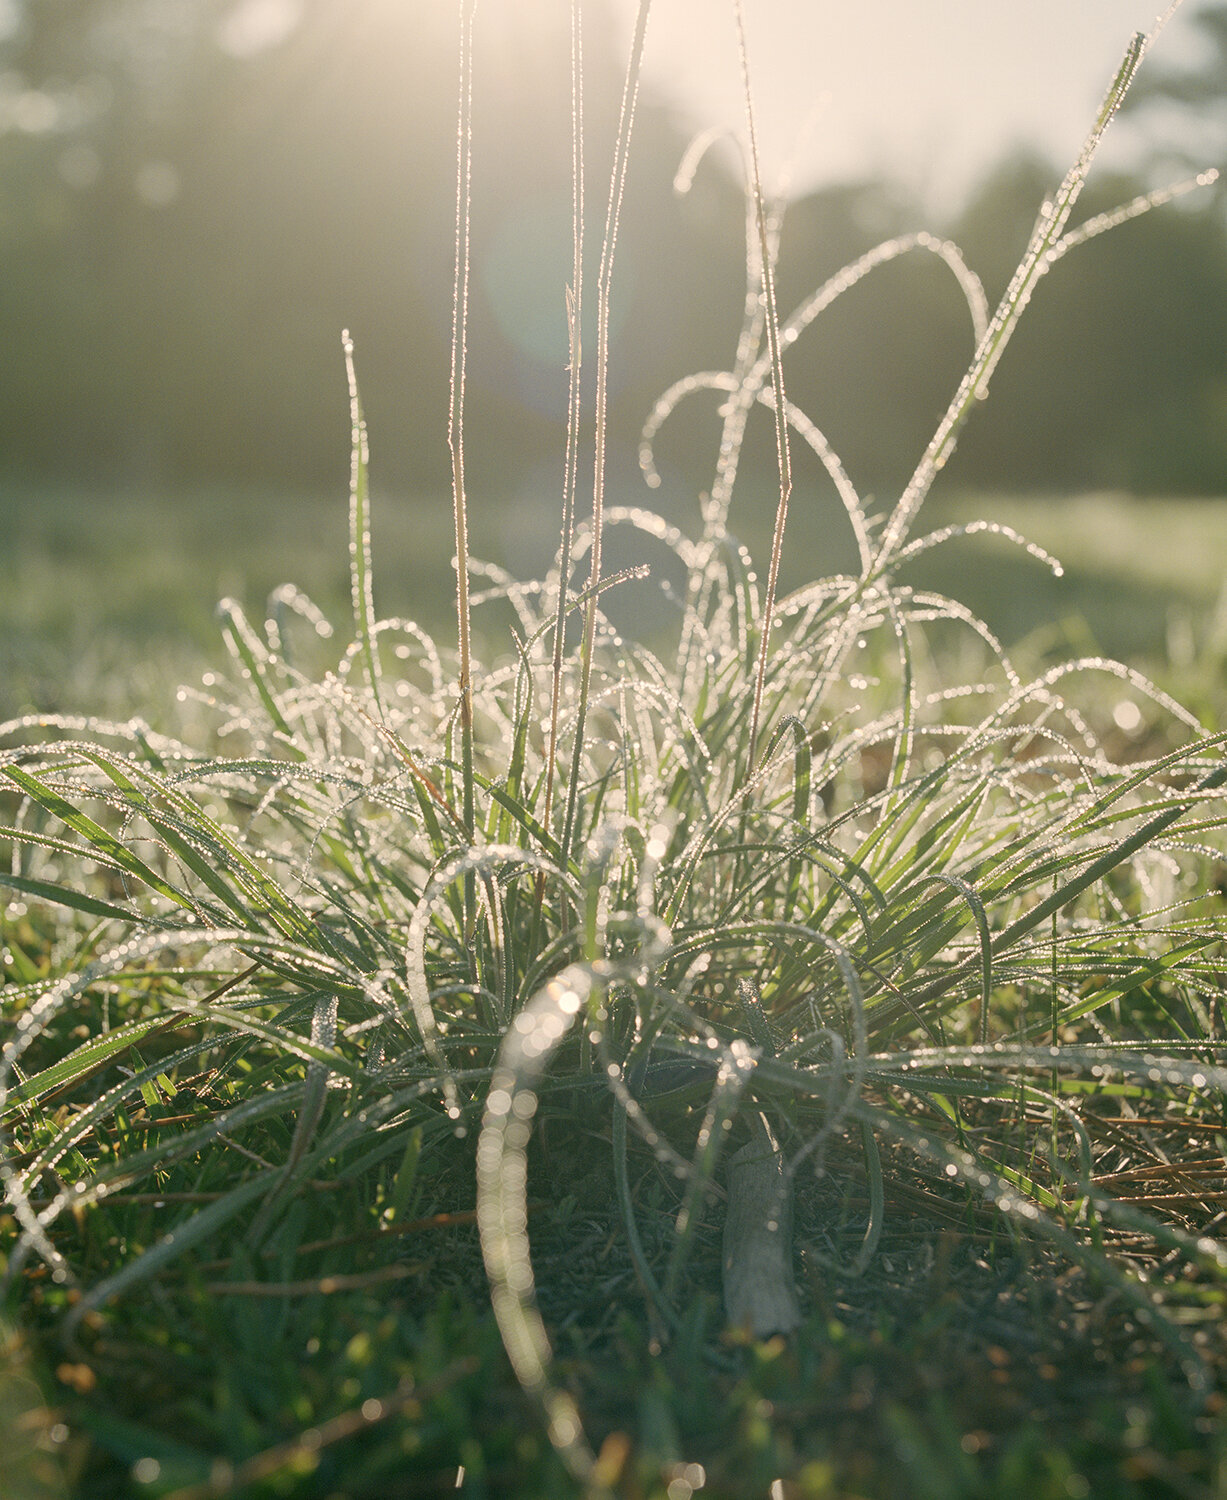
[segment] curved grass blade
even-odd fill
[[[116,867],[131,875],[178,907],[193,910],[194,902],[155,873],[120,840],[99,825],[50,788],[15,765],[2,765],[0,773],[12,781],[36,803],[75,831]]]
[[[527,1230],[526,1149],[538,1100],[537,1089],[549,1057],[588,1006],[597,986],[588,966],[571,965],[539,992],[516,1018],[503,1043],[487,1097],[477,1154],[478,1225],[495,1313],[507,1352],[522,1387],[542,1404],[551,1441],[578,1482],[591,1487],[596,1460],[586,1440],[580,1415],[571,1396],[551,1379],[552,1352],[536,1302]]]

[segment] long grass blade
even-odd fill
[[[779,485],[779,497],[773,529],[767,586],[762,610],[745,774],[750,775],[756,767],[763,694],[771,651],[779,571],[792,484],[786,401],[775,290],[773,256],[769,238],[768,219],[760,166],[747,43],[741,0],[732,0],[750,151],[750,172],[755,221],[759,242],[764,320],[771,371]]]
[[[597,328],[593,497],[589,583],[590,594],[584,617],[577,717],[562,842],[568,857],[573,853],[576,830],[577,805],[597,622],[597,588],[601,581],[607,427],[610,307],[616,247],[638,97],[644,47],[651,0],[640,0],[625,78],[611,172],[609,198],[599,267],[596,314]]]
[[[379,664],[375,639],[375,615],[373,591],[369,491],[369,444],[356,372],[352,339],[347,330],[342,336],[349,395],[351,419],[351,474],[349,527],[351,598],[356,636],[376,717],[384,718]]]
[[[473,90],[472,86],[473,30],[476,0],[460,0],[459,84],[457,138],[456,236],[448,441],[452,462],[453,502],[455,534],[459,672],[458,687],[462,766],[462,816],[468,839],[473,838],[475,824],[471,638],[467,501],[464,462],[464,420],[470,264]],[[471,911],[472,892],[466,890],[466,907]]]

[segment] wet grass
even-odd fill
[[[419,1496],[831,1497],[1218,1496],[1224,1475],[1227,1127],[1223,1023],[1223,734],[1135,670],[1093,652],[1053,662],[1051,636],[1022,665],[962,601],[917,586],[910,569],[957,547],[974,590],[979,541],[925,508],[930,488],[1041,276],[1092,231],[1067,228],[1087,167],[1144,49],[1132,44],[1079,160],[1049,203],[996,314],[954,248],[919,235],[892,242],[777,320],[770,276],[781,228],[749,171],[746,318],[732,370],[675,387],[651,418],[718,391],[724,436],[698,526],[688,533],[606,494],[599,338],[591,516],[577,519],[579,348],[559,544],[537,581],[471,567],[463,457],[468,11],[460,92],[460,197],[452,423],[457,649],[374,593],[387,504],[373,506],[356,379],[347,570],[316,578],[340,636],[301,591],[277,591],[309,537],[287,550],[255,522],[231,548],[210,675],[147,722],[148,678],[117,680],[139,716],[111,722],[39,708],[3,725],[5,1043],[0,1058],[6,1337],[0,1407],[9,1428],[4,1481],[15,1499]],[[965,292],[978,351],[912,481],[889,514],[871,514],[785,387],[780,348],[876,263],[911,253],[938,254]],[[49,528],[45,555],[89,583],[130,664],[150,658],[149,622],[196,597],[215,509],[182,520],[190,561],[173,560],[136,501],[97,558],[70,522]],[[800,1325],[786,1338],[728,1317],[722,1303],[732,1156],[770,1129],[780,1185],[775,1224],[791,1223]],[[789,574],[790,439],[813,447],[840,495],[849,564]],[[758,520],[758,566],[733,528],[741,439],[756,406],[778,414],[780,490]],[[604,327],[620,190],[633,128],[635,58],[619,131],[596,305]],[[669,578],[667,648],[624,628],[662,604],[657,581],[602,550],[608,533]],[[46,584],[27,602],[39,641],[75,628]],[[1178,664],[1215,701],[1213,623]],[[1031,578],[1052,559],[989,517]],[[422,516],[406,508],[387,530],[418,537]],[[129,595],[124,553],[150,583]]]
[[[29,712],[166,713],[169,728],[177,686],[194,682],[216,662],[218,599],[236,596],[255,617],[277,586],[292,581],[334,618],[348,599],[344,497],[213,490],[183,494],[95,493],[70,487],[0,485],[0,717]],[[1066,571],[1061,579],[993,537],[971,537],[958,554],[931,553],[911,566],[909,581],[964,601],[1007,647],[1038,663],[1073,653],[1130,661],[1213,716],[1227,645],[1220,561],[1227,553],[1227,508],[1221,500],[1137,499],[1126,496],[963,496],[938,493],[928,514],[936,526],[987,518],[1012,526],[1061,558]],[[450,506],[447,498],[379,493],[378,589],[390,615],[411,615],[433,634],[446,629],[453,613]],[[797,556],[828,572],[846,563],[842,514],[830,499],[802,494],[789,525]],[[549,555],[548,517],[516,514],[514,528],[500,524],[506,508],[493,503],[473,542],[479,556],[504,567],[518,555]],[[768,505],[749,507],[739,529],[752,556],[769,543]],[[668,628],[669,612],[653,604],[660,626]],[[624,545],[617,560],[630,562],[634,549]],[[805,581],[794,567],[788,581]]]

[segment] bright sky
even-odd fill
[[[1072,161],[1133,31],[1150,31],[1156,19],[1158,0],[743,0],[764,176],[768,186],[778,182],[792,152],[796,152],[791,191],[801,193],[819,183],[875,172],[906,181],[942,207],[952,206],[985,168],[1016,143],[1036,144],[1063,167]],[[644,67],[657,95],[664,94],[698,128],[724,124],[746,134],[731,0],[653,0]],[[1197,0],[1188,0],[1157,40],[1150,61],[1174,67],[1195,59],[1202,44],[1192,23]],[[1104,142],[1104,159],[1127,162],[1146,131],[1121,119]],[[628,46],[638,0],[615,0]]]

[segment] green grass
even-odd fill
[[[349,592],[344,505],[337,496],[218,491],[179,493],[101,492],[35,485],[0,487],[0,523],[6,542],[0,562],[0,712],[158,712],[174,723],[174,689],[216,665],[218,599],[237,596],[257,619],[276,587],[291,581],[334,620],[344,611]],[[925,557],[908,573],[909,580],[962,599],[1022,660],[1054,659],[1057,652],[1091,651],[1134,663],[1168,684],[1173,667],[1186,673],[1188,691],[1212,684],[1223,654],[1220,561],[1227,552],[1227,518],[1216,501],[1100,494],[1051,497],[939,494],[927,506],[932,525],[963,524],[985,517],[1016,528],[1062,560],[1065,575],[1057,579],[1016,548],[993,537],[970,537],[962,548]],[[377,492],[379,535],[375,558],[377,594],[390,615],[410,615],[434,633],[447,634],[453,614],[449,499]],[[850,563],[838,502],[808,492],[790,519],[789,546],[824,569]],[[510,524],[502,502],[474,525],[479,556],[506,568],[517,551],[550,555],[549,517],[517,509]],[[769,545],[768,495],[747,501],[738,531],[753,556]],[[784,558],[790,585],[807,582],[802,566]],[[668,612],[654,605],[653,619],[668,625]]]
[[[323,640],[311,612],[222,610],[224,655],[176,713],[111,724],[45,713],[3,726],[5,1044],[0,1063],[7,1340],[0,1406],[12,1431],[6,1482],[16,1497],[112,1497],[513,1495],[1124,1496],[1221,1494],[1227,1256],[1219,1223],[1227,1158],[1222,1027],[1223,736],[1139,674],[1097,654],[1020,669],[972,612],[912,582],[912,563],[976,541],[916,533],[929,490],[1039,279],[1076,240],[1063,237],[1089,161],[1141,54],[1136,45],[995,316],[952,248],[913,238],[881,254],[940,253],[965,287],[979,351],[912,483],[892,511],[871,516],[828,453],[854,542],[851,569],[797,582],[789,572],[790,440],[824,446],[786,391],[782,349],[837,289],[776,320],[770,275],[779,231],[750,172],[746,328],[731,372],[677,389],[658,409],[720,391],[726,431],[699,533],[691,538],[604,493],[603,338],[597,337],[593,505],[585,521],[575,479],[589,401],[578,358],[557,562],[537,583],[469,574],[464,466],[467,72],[462,70],[457,308],[451,433],[461,588],[455,651],[413,620],[376,615],[366,439],[355,382],[347,641]],[[740,1190],[728,1160],[770,1126],[777,1223],[791,1223],[800,1324],[787,1338],[729,1322],[721,1303],[726,1205]],[[756,405],[777,412],[781,487],[757,567],[736,535],[740,439]],[[615,625],[658,607],[655,579],[608,570],[605,539],[625,532],[681,575],[665,646]],[[595,302],[604,329],[635,96],[627,87]],[[233,593],[283,581],[255,532]]]
[[[1175,498],[1143,499],[1113,493],[1067,496],[934,496],[932,518],[949,524],[968,523],[984,515],[1018,530],[1063,561],[1064,577],[1054,578],[990,537],[972,538],[959,557],[935,555],[920,576],[925,584],[959,596],[1011,644],[1028,637],[1030,650],[1051,657],[1059,650],[1093,651],[1135,662],[1181,692],[1182,699],[1197,695],[1199,713],[1214,715],[1214,687],[1221,678],[1227,639],[1227,603],[1220,560],[1227,555],[1227,516],[1219,501]]]
[[[344,505],[335,497],[217,491],[182,494],[98,493],[34,486],[0,488],[0,525],[7,542],[0,564],[0,718],[48,711],[125,719],[138,712],[159,730],[185,732],[185,704],[177,691],[217,669],[217,600],[236,596],[258,620],[277,587],[291,581],[333,621],[342,615],[348,594]],[[927,554],[908,570],[907,581],[959,599],[984,621],[1025,670],[1035,671],[1074,653],[1130,662],[1181,700],[1212,730],[1222,724],[1227,618],[1215,568],[1227,549],[1227,519],[1213,500],[1137,500],[1123,495],[969,496],[942,492],[928,502],[932,525],[964,524],[983,516],[1011,526],[1063,560],[1060,579],[1011,545],[991,536],[971,536],[961,548]],[[439,497],[378,494],[376,589],[389,614],[414,618],[433,633],[446,636],[453,613],[449,503]],[[800,558],[840,562],[848,549],[837,504],[809,494],[790,520],[789,542]],[[500,523],[476,526],[478,555],[504,567],[516,549],[549,553],[546,517],[515,514],[514,529],[502,525],[507,506],[492,507]],[[659,600],[645,598],[623,616],[638,615],[667,651],[670,616]],[[753,556],[769,544],[769,517],[749,501],[740,529]],[[484,630],[486,654],[497,654],[506,636],[493,620]],[[1117,697],[1105,685],[1099,710],[1106,723]],[[309,665],[326,663],[329,647],[323,642]],[[789,584],[805,580],[785,559]]]
[[[10,484],[0,488],[0,526],[6,541],[0,564],[0,712],[7,717],[31,711],[165,714],[169,725],[175,711],[174,689],[216,663],[216,603],[225,596],[240,598],[260,618],[272,592],[292,582],[334,618],[348,599],[345,515],[335,496],[204,490],[172,495]],[[444,497],[414,496],[387,506],[385,589],[391,611],[416,614],[432,629],[446,622],[450,608],[450,506]]]

